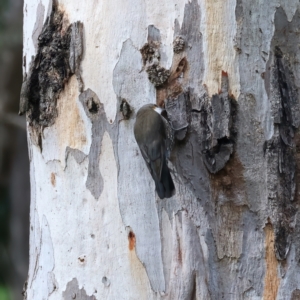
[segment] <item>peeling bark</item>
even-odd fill
[[[275,255],[274,250],[274,239],[275,237],[272,225],[271,224],[267,224],[265,228],[266,239],[265,241],[266,255],[265,260],[266,258],[266,266],[265,285],[264,290],[263,299],[276,299],[279,287],[280,281],[280,277],[279,279],[277,271],[278,267],[278,262]]]
[[[41,135],[44,127],[53,125],[57,116],[57,100],[66,83],[72,74],[76,74],[77,78],[80,81],[79,88],[82,92],[83,86],[79,69],[83,51],[82,38],[82,25],[79,21],[66,27],[67,20],[64,19],[64,13],[58,9],[58,3],[54,0],[52,10],[44,25],[41,34],[37,37],[38,45],[37,53],[31,64],[30,70],[25,76],[21,91],[20,107],[19,114],[22,115],[28,111],[29,124],[36,138],[36,143],[42,151],[42,139]]]
[[[97,298],[94,296],[88,296],[83,288],[81,289],[79,289],[78,282],[76,278],[73,279],[73,280],[69,282],[67,286],[65,291],[63,293],[63,299],[67,300],[72,299],[93,300]]]
[[[22,101],[28,97],[28,120],[32,194],[31,223],[31,257],[27,293],[28,299],[80,298],[88,299],[296,299],[300,290],[299,203],[299,151],[300,97],[299,42],[300,8],[297,1],[281,2],[214,1],[133,1],[124,14],[124,3],[96,2],[86,4],[85,9],[71,0],[60,0],[46,20],[40,35],[34,34],[34,38],[40,40],[31,64],[26,62],[27,79],[22,89]],[[168,165],[176,186],[176,195],[169,199],[160,200],[155,193],[155,187],[134,139],[133,127],[138,109],[146,103],[154,103],[163,108],[170,142],[167,146]],[[36,64],[53,45],[55,33],[65,44],[62,69],[55,69],[56,56],[49,60],[45,70]],[[50,95],[51,84],[41,85],[37,79],[52,68],[60,74],[56,93]],[[25,26],[29,15],[44,9],[36,4],[27,8]],[[34,52],[26,38],[25,55]],[[48,248],[51,260],[45,263],[45,253]],[[38,283],[42,287],[38,296],[34,295]],[[33,35],[28,27],[25,31],[25,37]],[[39,17],[35,26],[42,26]],[[35,129],[40,142],[36,143]],[[40,110],[44,102],[47,110]],[[74,112],[74,121],[68,111]]]

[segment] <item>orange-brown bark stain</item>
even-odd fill
[[[264,288],[263,299],[266,300],[275,300],[277,296],[278,291],[280,282],[280,278],[279,278],[277,269],[278,267],[278,262],[275,255],[274,246],[274,241],[275,239],[273,227],[271,223],[268,223],[265,227],[264,229],[265,233],[265,251],[266,269],[266,273],[264,283]]]
[[[54,188],[56,185],[56,178],[54,173],[51,173],[51,183]]]
[[[129,245],[129,250],[131,251],[135,248],[136,240],[135,234],[131,231],[130,231],[128,235]]]

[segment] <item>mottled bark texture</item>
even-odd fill
[[[20,108],[19,114],[21,115],[28,111],[28,118],[37,143],[42,150],[42,134],[43,128],[53,125],[57,116],[57,100],[67,81],[75,73],[79,82],[79,90],[82,91],[83,87],[79,69],[83,50],[82,40],[83,30],[82,25],[79,21],[70,25],[64,23],[63,12],[58,9],[58,5],[56,0],[54,0],[51,13],[44,25],[42,31],[38,37],[38,50],[36,55],[31,63],[31,67],[29,71],[25,76],[21,91]]]
[[[85,4],[84,10],[72,1],[62,0],[54,4],[37,39],[36,49],[27,51],[37,53],[25,69],[28,73],[22,89],[22,106],[26,109],[30,136],[32,201],[31,216],[31,258],[27,291],[27,299],[67,299],[79,297],[83,299],[296,299],[300,289],[299,160],[300,89],[299,44],[300,9],[297,1],[227,1],[167,1],[167,7],[159,1],[133,1],[124,13],[123,5],[96,2]],[[155,102],[166,109],[164,116],[170,126],[169,165],[176,187],[176,195],[169,199],[160,200],[155,193],[154,185],[132,134],[136,113],[143,104]]]

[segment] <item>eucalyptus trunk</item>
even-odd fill
[[[20,113],[26,113],[27,119],[31,172],[30,259],[29,274],[24,295],[29,299],[298,299],[300,292],[300,238],[299,191],[300,105],[299,101],[300,19],[299,1],[194,0],[188,1],[178,0],[52,1],[24,1],[24,80],[21,93]],[[163,107],[172,132],[168,165],[176,188],[176,195],[167,199],[160,199],[155,192],[155,186],[133,135],[133,129],[137,110],[148,102]]]

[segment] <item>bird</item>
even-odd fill
[[[154,104],[146,104],[139,109],[136,116],[136,121],[134,125],[134,134],[135,138],[148,169],[155,183],[157,193],[160,199],[169,198],[175,194],[175,187],[167,164],[168,148],[168,133],[167,122],[160,113],[165,110]]]

